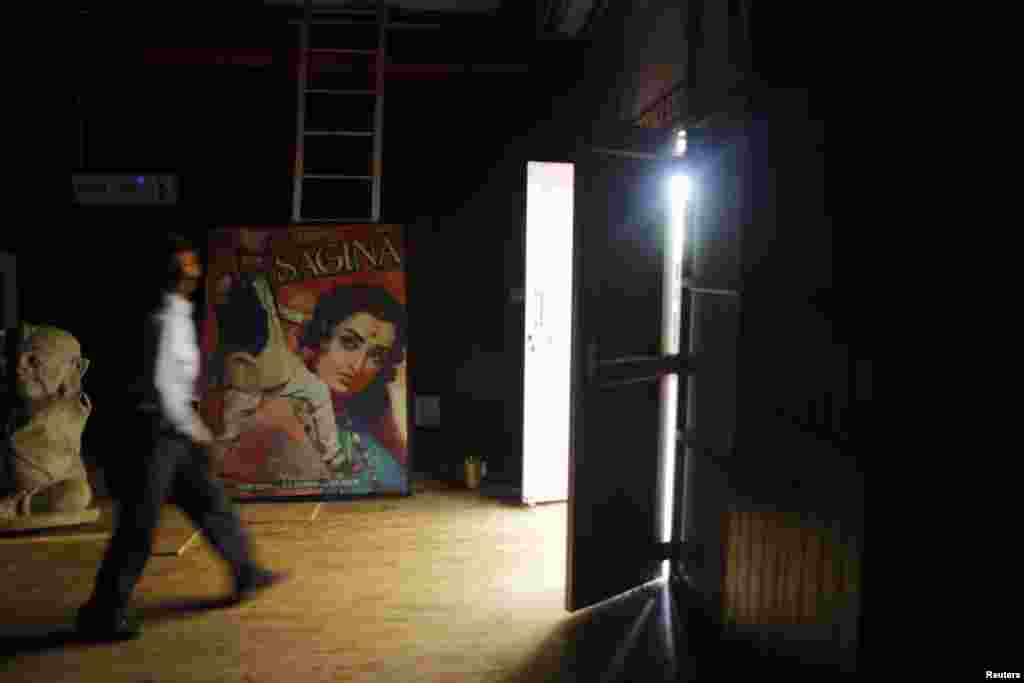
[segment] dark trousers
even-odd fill
[[[112,493],[117,503],[114,532],[98,572],[92,602],[105,607],[120,608],[126,605],[152,553],[154,533],[159,522],[161,509],[165,502],[173,503],[185,513],[228,564],[236,581],[245,581],[254,568],[250,555],[248,539],[224,490],[211,476],[208,455],[184,436],[175,432],[158,416],[144,415],[150,439],[149,448],[127,450],[116,466],[118,470],[111,479],[115,482]]]

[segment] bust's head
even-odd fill
[[[16,365],[18,395],[32,402],[48,398],[74,396],[81,393],[83,377],[89,366],[89,361],[82,357],[80,345],[77,339],[66,331],[51,326],[22,325],[22,339]]]

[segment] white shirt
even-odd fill
[[[154,381],[163,415],[177,430],[192,437],[196,436],[197,425],[192,403],[195,399],[195,384],[198,376],[200,357],[195,328],[192,319],[193,304],[180,294],[165,294],[164,306],[156,315],[159,325],[159,334]]]

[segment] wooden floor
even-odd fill
[[[111,516],[107,508],[99,524],[76,532],[0,538],[0,636],[3,640],[0,681],[139,683],[214,682],[304,683],[308,681],[480,682],[601,681],[613,669],[622,670],[623,635],[636,640],[635,616],[627,611],[605,618],[601,630],[590,611],[572,615],[564,611],[566,504],[550,504],[528,508],[437,483],[421,482],[413,496],[323,503],[252,503],[239,506],[259,558],[270,568],[294,572],[294,579],[237,608],[209,609],[201,601],[222,595],[229,587],[224,567],[183,517],[169,507],[158,534],[157,551],[134,595],[146,628],[140,640],[117,644],[76,643],[69,629],[75,608],[87,597],[105,544]],[[665,670],[661,659],[650,655],[648,646],[630,647],[656,671]],[[661,674],[643,674],[644,683],[661,680]]]

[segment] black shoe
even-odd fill
[[[251,599],[258,593],[270,587],[283,582],[291,576],[287,573],[275,572],[260,568],[256,568],[247,572],[235,582],[235,589],[229,600],[229,604],[237,604]]]
[[[75,625],[78,635],[85,640],[96,641],[111,641],[128,640],[136,638],[141,634],[141,624],[137,616],[126,608],[108,608],[99,606],[94,603],[86,603],[78,612]]]

